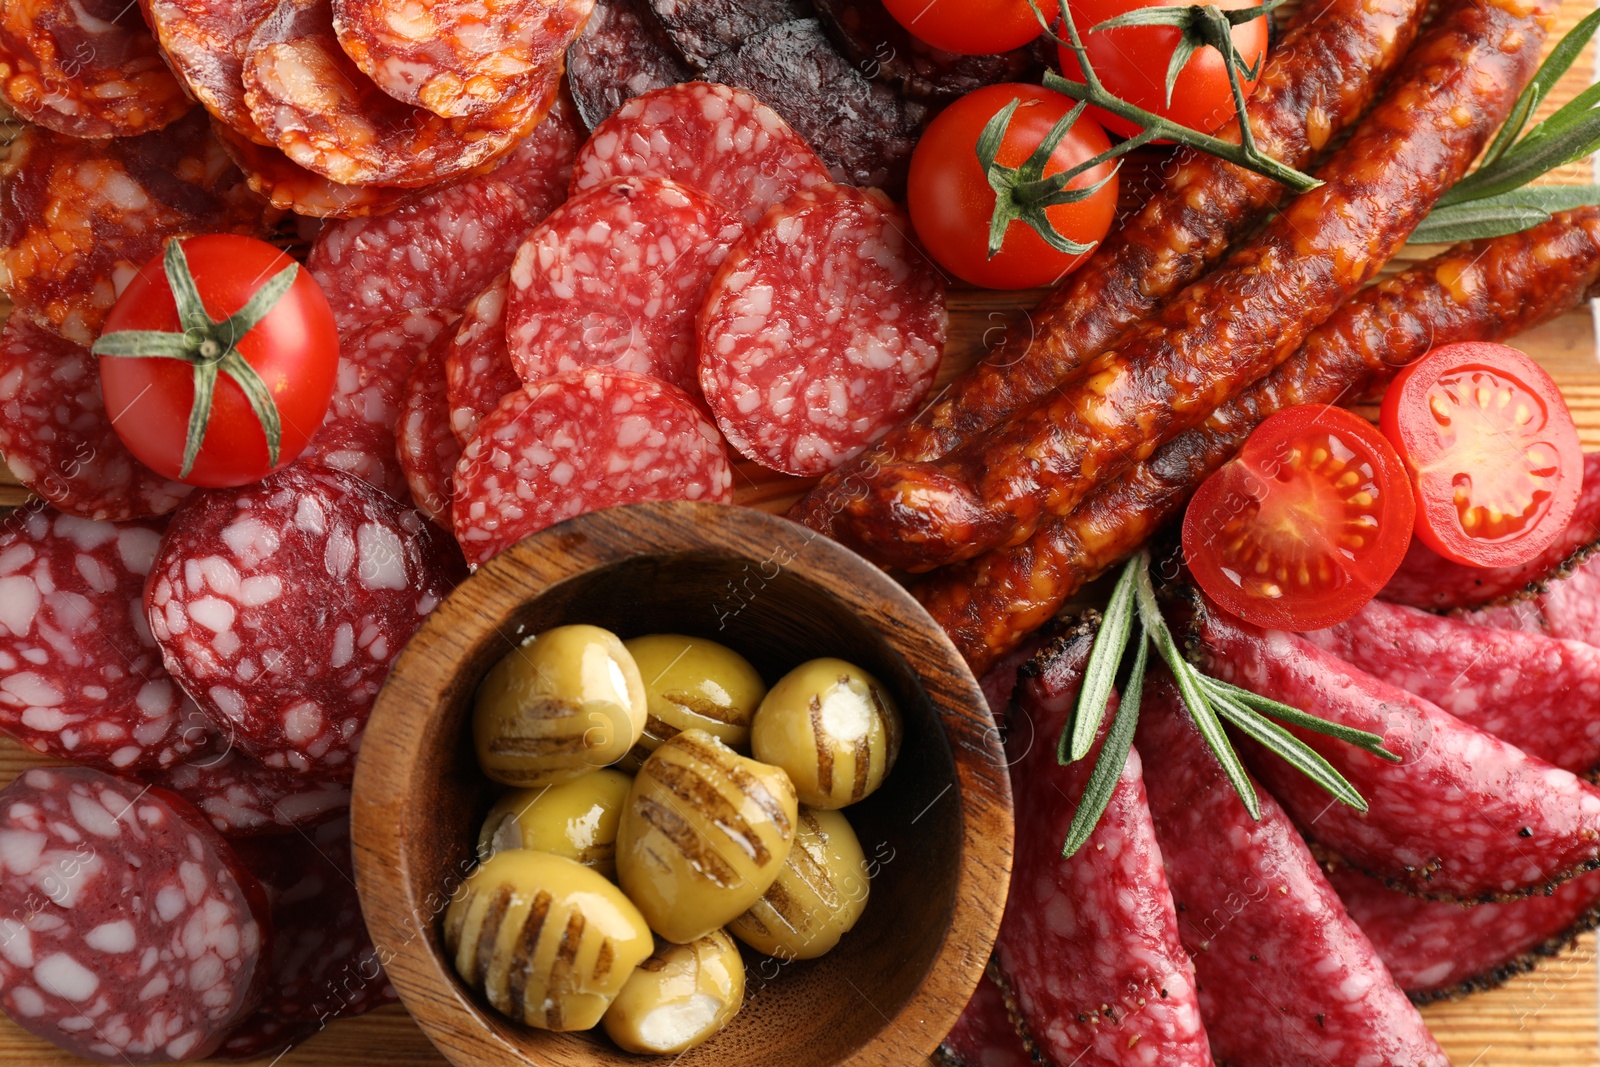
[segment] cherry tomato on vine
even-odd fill
[[[971,55],[998,53],[1020,48],[1034,41],[1043,33],[1044,27],[1026,0],[883,0],[891,15],[916,37],[935,48],[948,52]],[[1040,11],[1052,26],[1059,18],[1058,0],[1038,0]]]
[[[1534,560],[1562,534],[1577,505],[1582,486],[1584,463],[1576,426],[1558,387],[1545,371],[1520,351],[1500,344],[1460,343],[1436,348],[1398,374],[1385,396],[1379,422],[1412,476],[1418,507],[1417,538],[1437,553],[1460,564],[1484,567],[1511,567]]]
[[[295,461],[319,429],[332,397],[338,365],[339,337],[327,299],[314,279],[281,250],[260,240],[237,235],[208,235],[172,242],[135,277],[113,307],[95,347],[108,414],[119,437],[142,463],[164,476],[207,488],[248,484]]]
[[[1032,224],[1044,220],[1058,234],[1081,245],[1093,245],[1105,237],[1115,216],[1117,185],[1114,162],[1101,163],[1070,181],[1067,188],[1080,191],[1104,183],[1080,202],[1037,207],[1019,201],[1028,191],[1016,183],[1021,167],[1074,106],[1069,97],[1031,84],[1001,84],[980,89],[953,103],[930,123],[914,151],[910,167],[907,197],[912,222],[924,247],[944,268],[972,284],[997,289],[1016,289],[1052,284],[1077,267],[1087,255],[1053,248]],[[1019,101],[995,157],[1007,201],[1001,209],[1010,212],[999,253],[990,256],[991,224],[1001,197],[990,182],[976,149],[986,125],[1014,101]],[[1110,140],[1094,121],[1083,116],[1070,128],[1049,157],[1041,176],[1057,175],[1110,149]]]
[[[1183,523],[1182,540],[1187,566],[1204,592],[1225,610],[1255,625],[1301,632],[1328,627],[1351,617],[1387,583],[1404,559],[1411,537],[1416,510],[1404,466],[1387,439],[1366,421],[1345,410],[1324,405],[1300,405],[1271,416],[1255,430],[1237,457],[1209,476],[1191,501]]]
[[[1237,115],[1225,59],[1217,49],[1207,46],[1199,48],[1180,71],[1168,101],[1166,82],[1169,60],[1182,39],[1182,30],[1169,26],[1136,26],[1089,32],[1097,24],[1142,8],[1168,6],[1163,0],[1080,0],[1070,6],[1094,71],[1110,93],[1124,101],[1192,129],[1214,133]],[[1269,44],[1268,18],[1264,15],[1232,29],[1231,38],[1240,57],[1258,76],[1252,80],[1241,70],[1240,78],[1246,97],[1255,87]],[[1090,112],[1112,133],[1129,138],[1139,132],[1139,125],[1092,107]],[[1074,53],[1066,47],[1059,49],[1062,73],[1071,80],[1082,81],[1082,70]],[[1216,6],[1225,10],[1257,6],[1259,0],[1216,0]]]

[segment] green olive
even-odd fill
[[[679,945],[699,939],[745,911],[765,892],[782,869],[793,841],[799,809],[792,785],[782,771],[739,755],[704,730],[686,730],[659,746],[639,770],[624,812],[617,843],[618,881],[659,935]]]
[[[783,677],[769,692],[758,709],[752,725],[752,750],[757,759],[786,770],[802,802],[817,809],[837,809],[859,801],[876,790],[890,771],[898,755],[902,733],[901,717],[893,699],[879,680],[862,669],[839,659],[823,658],[806,662]]]
[[[652,953],[653,939],[642,915],[620,890],[595,871],[565,857],[527,850],[501,852],[478,867],[454,896],[445,916],[445,945],[462,980],[484,993],[492,1007],[513,1019],[541,1029],[560,1031],[588,1029],[596,1025],[635,969]]]
[[[639,739],[648,713],[644,686],[632,657],[615,634],[594,626],[572,625],[555,628],[533,637],[500,661],[478,687],[474,716],[474,735],[479,762],[488,777],[508,785],[534,787],[564,782],[619,761]]]
[[[480,860],[510,849],[528,849],[561,855],[597,870],[607,878],[615,878],[615,842],[620,819],[633,780],[627,775],[615,770],[598,770],[566,783],[534,789],[513,790],[492,807],[481,829],[478,848]]]
[[[796,841],[778,878],[757,903],[730,923],[728,929],[738,938],[759,951],[781,959],[814,959],[831,951],[846,932],[853,928],[866,907],[870,885],[864,855],[856,835],[842,812],[801,807]]]
[[[649,713],[643,735],[623,764],[637,768],[662,742],[686,729],[700,729],[712,734],[737,751],[748,752],[750,720],[767,690],[761,676],[747,660],[724,645],[702,638],[673,634],[658,634],[633,639],[624,643],[637,662],[646,689]]]
[[[717,930],[686,945],[659,944],[655,953],[635,970],[602,1020],[607,1034],[625,1051],[641,1054],[678,1054],[703,1043],[726,1026],[741,1008],[745,989],[745,969],[739,950],[725,931]]]

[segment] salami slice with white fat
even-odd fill
[[[686,394],[661,381],[641,375],[592,369],[551,376],[511,394],[480,424],[454,473],[454,532],[470,565],[479,566],[517,541],[565,519],[619,504],[673,500],[731,503],[733,474],[717,433]]]
[[[630,99],[654,89],[687,81],[693,74],[643,0],[598,0],[582,33],[567,50],[567,75],[577,110],[585,125],[592,130]]]
[[[97,360],[86,348],[51,333],[21,315],[11,315],[0,333],[0,455],[18,480],[54,507],[79,517],[115,522],[164,515],[175,509],[192,488],[159,476],[139,463],[117,435],[106,414]]]
[[[0,529],[0,728],[34,751],[118,773],[153,771],[178,764],[208,744],[208,725],[163,667],[160,653],[142,614],[143,588],[161,539],[163,522],[108,523],[81,519],[36,506],[12,511]]]
[[[432,520],[448,530],[451,524],[452,486],[455,467],[461,457],[462,447],[452,430],[445,372],[445,357],[454,336],[447,330],[442,332],[416,363],[406,383],[396,427],[396,442],[398,457],[413,503]]]
[[[618,176],[642,176],[668,179],[699,190],[751,223],[796,192],[831,182],[829,170],[816,153],[773,109],[742,88],[703,82],[692,82],[660,88],[631,99],[597,127],[579,153],[572,182],[575,194]]]
[[[940,1047],[937,1058],[949,1067],[1032,1067],[1033,1060],[1027,1044],[1012,1021],[1004,992],[991,976],[985,973],[962,1014]]]
[[[555,211],[523,241],[511,266],[506,306],[506,331],[512,362],[525,382],[592,366],[655,376],[691,394],[697,394],[695,317],[703,303],[712,275],[745,228],[740,219],[700,192],[672,181],[650,177],[615,178],[573,197]]]
[[[168,668],[232,743],[267,766],[325,780],[348,781],[369,710],[401,648],[452,586],[433,532],[415,512],[345,473],[298,464],[248,487],[197,494],[172,520],[148,582],[145,602],[151,628]]]
[[[509,280],[509,272],[500,275],[468,305],[457,326],[445,359],[448,399],[452,432],[463,447],[470,442],[480,421],[496,408],[504,397],[522,387],[522,381],[512,361],[506,338],[506,308]]]
[[[207,720],[206,731],[212,744],[163,772],[144,776],[146,780],[179,795],[194,805],[222,835],[231,839],[261,835],[281,835],[325,820],[331,814],[349,808],[351,790],[341,783],[311,779],[286,771],[267,767],[242,753]]]
[[[132,136],[157,130],[181,118],[193,105],[163,61],[160,50],[135,5],[124,0],[29,0],[0,6],[0,97],[19,117],[72,137],[101,139]]]
[[[1170,676],[1162,671],[1147,685],[1135,743],[1149,762],[1146,782],[1152,818],[1177,910],[1180,936],[1197,969],[1200,1005],[1215,1056],[1232,1067],[1277,1067],[1292,1063],[1391,1064],[1412,1067],[1448,1067],[1449,1063],[1417,1011],[1387,971],[1377,950],[1348,915],[1293,823],[1271,796],[1259,795],[1260,820],[1252,818],[1183,707]]]
[[[715,276],[699,319],[701,386],[724,434],[736,450],[772,469],[795,475],[824,475],[885,435],[924,399],[934,383],[947,334],[944,279],[911,243],[909,222],[882,194],[839,185],[798,193],[770,212],[739,241]]]
[[[1588,557],[1568,572],[1564,571],[1548,579],[1541,591],[1529,597],[1494,606],[1459,613],[1456,617],[1468,625],[1540,634],[1558,639],[1580,642],[1600,648],[1600,558]]]
[[[235,0],[226,4],[209,0],[143,0],[148,22],[171,68],[182,81],[189,93],[228,128],[258,144],[269,143],[251,116],[244,98],[243,63],[252,32],[274,8],[274,0]]]
[[[557,95],[546,116],[523,141],[504,157],[490,173],[490,177],[507,185],[522,199],[524,205],[523,230],[530,230],[568,197],[578,148],[586,138],[568,93],[563,91]]]
[[[384,318],[343,335],[334,395],[320,430],[302,456],[300,461],[350,473],[400,501],[410,500],[406,472],[398,457],[395,442],[407,380],[422,354],[453,324],[455,314],[426,307]]]
[[[0,857],[7,874],[0,882],[0,1004],[16,1024],[77,1055],[107,1063],[156,1063],[204,1058],[220,1046],[230,1028],[257,1005],[267,968],[262,945],[269,929],[263,890],[219,835],[181,798],[85,768],[35,768],[0,792]]]

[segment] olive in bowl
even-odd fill
[[[479,832],[478,855],[484,860],[499,852],[518,848],[555,853],[594,869],[608,879],[616,878],[615,840],[632,783],[630,776],[615,770],[600,769],[557,785],[509,791],[492,807]]]
[[[647,695],[648,717],[642,736],[621,766],[634,771],[661,743],[687,728],[704,730],[738,752],[749,753],[750,722],[767,689],[759,672],[743,656],[717,641],[681,634],[653,634],[626,640],[623,645],[632,654],[643,678]]]
[[[825,656],[799,665],[776,683],[764,698],[754,717],[751,733],[752,751],[759,761],[783,768],[793,781],[801,801],[814,808],[835,809],[859,802],[878,789],[892,769],[900,751],[902,727],[900,712],[886,687],[866,670],[840,659]]]

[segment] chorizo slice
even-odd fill
[[[274,0],[238,0],[222,4],[214,0],[144,0],[148,21],[167,60],[191,95],[230,130],[260,146],[270,143],[251,116],[244,95],[243,70],[245,55],[254,30],[274,8]]]

